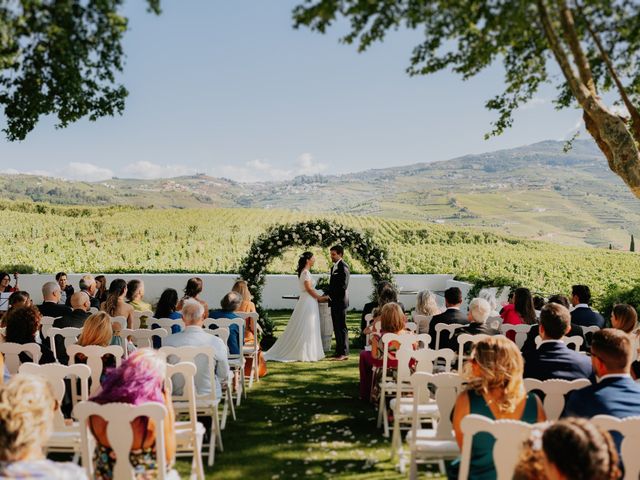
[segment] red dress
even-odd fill
[[[515,310],[515,306],[512,304],[507,304],[503,309],[500,315],[503,320],[503,324],[508,324],[517,325],[525,323],[519,313]],[[508,331],[506,337],[513,341],[515,340],[515,331]]]

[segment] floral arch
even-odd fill
[[[339,243],[355,257],[368,267],[374,285],[381,281],[391,281],[393,277],[388,260],[388,254],[385,248],[377,243],[368,235],[343,225],[334,223],[324,220],[318,220],[291,224],[282,224],[271,227],[253,242],[248,253],[242,261],[239,271],[241,278],[247,281],[262,322],[265,336],[273,336],[273,324],[269,319],[266,313],[261,307],[262,290],[265,280],[267,267],[272,260],[281,256],[286,248],[296,246],[319,246],[327,248]]]

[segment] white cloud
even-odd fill
[[[190,175],[197,172],[194,168],[184,165],[160,165],[147,161],[139,161],[128,165],[118,172],[118,176],[125,177],[129,177],[146,179],[175,177],[179,176]]]
[[[253,183],[253,182],[276,181],[288,180],[300,175],[313,175],[321,173],[327,169],[326,165],[315,161],[313,157],[310,153],[303,153],[289,168],[280,168],[274,165],[268,159],[256,159],[249,161],[242,165],[226,165],[216,170],[212,171],[212,175],[230,178],[237,181]]]
[[[531,99],[525,104],[520,106],[520,110],[524,111],[533,109],[538,107],[539,106],[544,105],[548,103],[548,100],[543,98],[537,97],[535,97]]]
[[[64,170],[57,172],[57,176],[73,180],[94,181],[109,179],[114,176],[114,172],[109,169],[89,163],[79,162],[70,162]]]

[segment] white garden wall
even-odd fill
[[[189,277],[196,276],[203,278],[204,286],[202,298],[206,300],[212,308],[218,305],[220,300],[231,288],[238,275],[234,274],[106,274],[108,283],[115,278],[129,280],[135,278],[143,280],[145,285],[145,300],[150,303],[155,303],[165,288],[175,288],[180,294]],[[270,309],[292,309],[296,301],[281,298],[285,295],[297,294],[297,278],[293,275],[267,275],[263,293],[263,307]],[[434,274],[432,275],[396,275],[395,280],[401,289],[414,291],[426,289],[440,292],[451,286],[459,286],[465,298],[471,284],[452,280],[454,275]],[[368,301],[373,288],[370,275],[351,275],[349,288],[350,309],[361,309]],[[20,288],[29,292],[37,304],[42,301],[41,288],[45,282],[54,280],[54,275],[37,274],[25,275],[19,277]],[[399,299],[408,309],[415,307],[415,294],[401,294]],[[77,289],[81,274],[68,273],[68,281]],[[443,305],[443,298],[439,296],[439,301]]]

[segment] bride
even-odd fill
[[[316,261],[311,252],[304,252],[299,258],[297,271],[300,296],[285,330],[272,347],[264,355],[266,360],[278,361],[282,362],[301,361],[311,362],[320,360],[324,358],[320,326],[320,318],[318,302],[326,300],[314,290],[315,283],[309,271]]]

